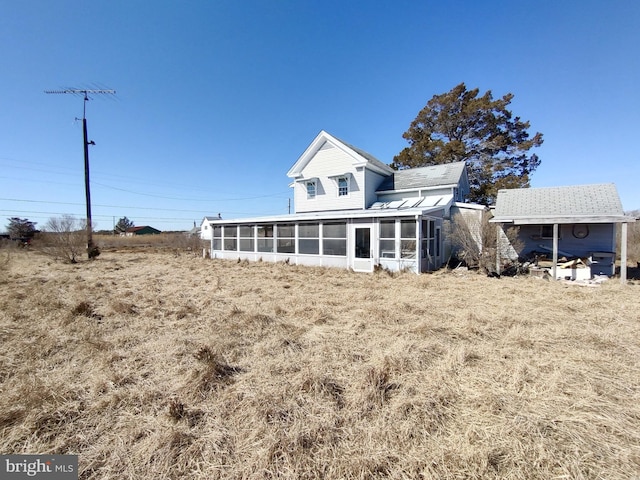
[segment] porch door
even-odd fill
[[[372,240],[371,236],[372,228],[369,226],[362,226],[354,225],[353,228],[354,233],[353,237],[354,239],[352,257],[353,258],[352,267],[354,271],[367,272],[373,271],[373,263]]]

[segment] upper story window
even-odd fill
[[[307,199],[312,199],[316,197],[316,182],[314,181],[307,181],[306,183]]]
[[[338,196],[347,196],[349,193],[349,181],[348,177],[344,176],[337,178],[338,188]]]

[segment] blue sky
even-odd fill
[[[429,99],[462,83],[498,97],[510,92],[516,95],[510,106],[513,113],[531,122],[531,133],[544,133],[544,145],[535,150],[543,162],[532,178],[533,187],[616,182],[625,210],[640,209],[637,138],[640,124],[640,3],[633,0],[412,1],[254,0],[130,1],[0,0],[0,220],[14,215],[45,224],[47,219],[64,213],[84,217],[84,185],[81,96],[44,94],[45,90],[65,88],[115,88],[116,96],[96,96],[87,105],[90,152],[93,217],[98,229],[111,229],[120,216],[164,230],[187,230],[206,215],[221,213],[226,218],[287,213],[291,193],[286,173],[320,130],[325,130],[388,163],[407,145],[402,134]]]

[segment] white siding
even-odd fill
[[[202,221],[201,227],[200,238],[204,240],[211,240],[212,234],[211,226],[208,221],[204,221],[203,223]]]
[[[376,194],[377,189],[386,177],[380,174],[373,172],[369,170],[366,170],[365,173],[366,189],[365,196],[365,207],[363,208],[368,208],[374,203],[379,200]]]
[[[294,201],[296,213],[318,211],[353,209],[361,209],[365,207],[365,197],[364,186],[365,182],[363,170],[357,171],[353,164],[353,158],[348,155],[341,150],[326,143],[315,155],[302,171],[302,179],[296,181],[294,185]],[[336,176],[342,174],[350,174],[349,196],[338,196],[338,188]],[[316,183],[316,196],[312,199],[307,199],[306,180],[315,179]]]

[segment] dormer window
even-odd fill
[[[306,183],[307,199],[314,199],[316,196],[316,181],[307,181]]]
[[[349,178],[346,176],[342,176],[337,178],[338,190],[338,196],[348,196],[349,192]]]

